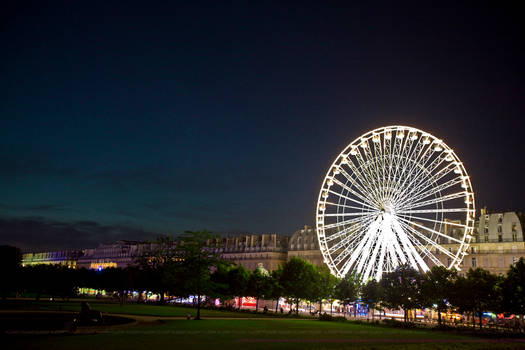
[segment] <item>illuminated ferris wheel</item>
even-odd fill
[[[458,269],[472,238],[475,211],[474,196],[469,176],[457,155],[441,140],[426,132],[407,126],[388,126],[371,131],[357,138],[340,153],[330,167],[320,189],[316,213],[317,233],[320,247],[324,260],[334,275],[342,277],[350,272],[359,274],[364,281],[374,277],[378,281],[384,272],[392,271],[401,264],[409,263],[413,268],[425,271],[435,265]],[[457,244],[456,249],[446,249],[442,244]]]

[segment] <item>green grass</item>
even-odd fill
[[[158,348],[203,349],[210,350],[245,348],[246,349],[378,349],[484,349],[488,348],[511,349],[525,348],[525,342],[518,343],[509,338],[497,343],[490,339],[424,329],[402,329],[348,322],[324,322],[315,320],[295,319],[231,319],[234,318],[263,316],[250,313],[211,310],[202,310],[203,321],[179,319],[142,321],[137,325],[113,329],[95,334],[53,335],[0,335],[0,344],[9,344],[11,349],[125,349],[138,349],[147,348],[151,350]],[[170,306],[126,304],[122,306],[105,301],[89,300],[92,308],[103,312],[149,316],[185,316],[188,311],[195,316],[196,309]],[[68,302],[56,301],[47,301],[11,300],[4,308],[14,310],[80,311],[80,300]]]
[[[90,303],[91,308],[106,313],[111,313],[135,315],[150,316],[158,316],[185,317],[188,312],[195,317],[197,310],[194,308],[168,305],[134,304],[130,303],[122,305],[112,302],[96,300],[86,300]],[[12,310],[33,310],[56,311],[67,311],[80,312],[81,304],[81,300],[67,302],[61,301],[45,301],[17,300],[9,300],[8,308]],[[201,309],[201,317],[208,317],[250,318],[257,317],[275,317],[275,313],[262,314],[262,308],[258,314],[246,312],[242,312]]]
[[[388,349],[483,349],[487,348],[516,349],[523,348],[525,343],[513,343],[508,339],[503,343],[490,343],[491,340],[425,330],[407,330],[355,324],[351,323],[327,322],[311,320],[264,319],[258,320],[209,319],[200,321],[190,320],[171,320],[162,322],[148,323],[99,334],[84,335],[4,336],[4,340],[12,344],[12,349],[103,349],[107,348],[116,349],[208,349],[295,349]]]

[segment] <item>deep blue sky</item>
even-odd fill
[[[508,210],[522,210],[525,192],[523,184],[523,120],[525,108],[523,23],[516,8],[477,8],[393,6],[347,7],[347,2],[288,3],[216,2],[147,7],[126,2],[15,2],[3,8],[1,17],[0,180],[0,243],[13,244],[28,250],[88,247],[118,239],[154,239],[158,233],[176,234],[188,230],[206,229],[222,233],[250,232],[290,234],[304,224],[312,224],[319,187],[329,164],[345,145],[368,130],[390,124],[408,124],[435,134],[456,150],[471,175],[478,206]]]

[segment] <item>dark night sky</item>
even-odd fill
[[[287,3],[210,3],[143,7],[126,2],[43,2],[14,2],[2,9],[1,31],[0,166],[0,244],[11,244],[29,250],[89,247],[119,239],[153,239],[160,233],[176,234],[188,230],[208,229],[220,233],[252,232],[290,234],[304,224],[313,224],[318,190],[328,166],[344,146],[368,130],[390,124],[410,125],[431,132],[456,150],[471,175],[478,205],[498,210],[523,210],[523,118],[525,109],[523,21],[517,8],[475,8],[394,6],[346,7],[348,2]]]

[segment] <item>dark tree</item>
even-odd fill
[[[143,254],[136,259],[136,263],[141,272],[139,284],[146,289],[159,295],[161,304],[164,302],[164,296],[166,292],[175,290],[179,285],[178,275],[176,271],[177,263],[179,259],[175,241],[170,236],[160,236],[152,246],[150,250],[143,251]]]
[[[453,294],[451,294],[451,302],[462,311],[472,311],[473,317],[476,312],[479,314],[479,325],[481,330],[482,324],[483,312],[486,311],[497,308],[499,298],[496,286],[498,282],[498,277],[492,274],[488,271],[481,268],[477,268],[475,269],[470,269],[467,273],[466,278],[458,278],[453,289]]]
[[[280,284],[283,288],[284,295],[296,305],[296,314],[298,314],[298,307],[300,299],[310,299],[313,293],[313,287],[315,279],[315,269],[313,265],[303,259],[296,257],[291,257],[289,260],[280,266]]]
[[[525,258],[521,257],[516,263],[511,266],[505,278],[501,281],[500,286],[502,297],[502,307],[505,311],[517,314],[519,314],[522,323],[525,312]]]
[[[238,308],[241,308],[241,303],[242,297],[247,295],[248,286],[248,282],[250,277],[250,273],[243,265],[239,264],[232,267],[228,272],[228,283],[229,287],[228,292],[232,297],[238,297]]]
[[[276,301],[275,312],[276,314],[278,311],[279,304],[279,300],[283,295],[284,297],[284,290],[280,282],[281,277],[280,276],[282,269],[278,269],[271,272],[271,293],[270,297],[271,299]]]
[[[328,299],[333,302],[334,298],[337,298],[335,289],[337,284],[339,283],[339,279],[333,275],[331,273],[329,269],[326,265],[322,265],[315,268],[315,277],[312,282],[314,283],[312,295],[313,299],[319,303],[319,315],[322,311],[322,304],[323,300]]]
[[[383,297],[383,292],[380,284],[377,280],[373,279],[364,284],[361,289],[361,297],[363,302],[367,303],[369,310],[372,310],[372,318],[373,320],[375,315],[374,310],[378,309]]]
[[[16,247],[5,245],[0,245],[0,267],[3,281],[0,285],[0,290],[1,296],[3,301],[5,301],[9,292],[13,292],[17,290],[18,275],[20,272],[20,268],[22,257],[20,249]]]
[[[447,309],[451,293],[453,290],[458,276],[456,270],[450,270],[443,266],[434,266],[432,269],[423,275],[423,281],[421,293],[423,306],[435,309],[438,314],[438,322],[440,326],[442,322],[441,317],[441,313]]]
[[[256,298],[256,312],[258,312],[259,299],[262,298],[270,297],[271,293],[272,284],[271,279],[267,271],[261,268],[256,268],[251,274],[249,278],[248,285],[248,294],[251,296]]]
[[[359,277],[353,274],[347,274],[344,278],[339,281],[335,288],[335,297],[342,302],[344,306],[350,305],[356,301],[358,297],[361,286],[361,283]]]
[[[214,269],[223,262],[219,254],[208,248],[208,243],[213,237],[208,231],[196,232],[187,231],[180,239],[177,246],[178,257],[177,272],[180,279],[184,281],[184,287],[186,294],[197,296],[197,313],[196,320],[200,320],[201,298],[204,295],[208,295],[213,293],[214,285],[211,279],[211,270]]]
[[[381,281],[381,286],[383,290],[383,297],[385,305],[392,309],[400,308],[404,310],[404,322],[408,322],[408,311],[420,307],[420,291],[422,284],[422,275],[407,264],[405,264],[400,266],[394,271],[384,274]]]

